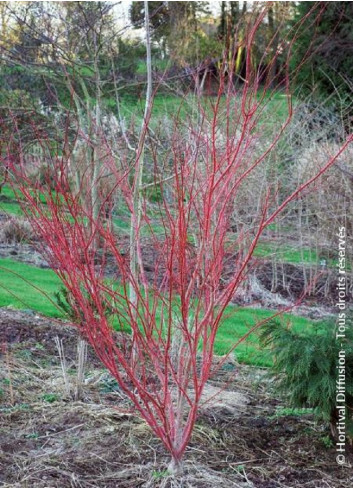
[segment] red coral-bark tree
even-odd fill
[[[293,112],[291,90],[290,56],[295,36],[276,44],[276,52],[272,52],[272,63],[281,55],[282,69],[275,75],[261,63],[254,67],[252,53],[257,35],[267,12],[266,7],[249,19],[242,47],[246,53],[246,77],[242,83],[236,85],[236,76],[230,76],[235,60],[224,62],[220,68],[220,84],[218,93],[214,98],[197,100],[197,113],[176,118],[166,130],[170,135],[161,142],[156,139],[150,109],[145,112],[143,139],[133,157],[128,149],[118,156],[100,127],[96,127],[94,142],[77,129],[76,135],[89,147],[98,148],[99,170],[95,184],[98,189],[99,209],[94,212],[84,205],[87,179],[73,193],[70,147],[73,129],[68,121],[63,140],[63,150],[54,155],[52,150],[47,150],[48,182],[33,181],[24,158],[18,163],[9,163],[14,188],[24,202],[24,210],[41,239],[43,253],[69,292],[79,322],[77,326],[138,411],[171,454],[170,470],[178,471],[197,417],[204,388],[212,370],[215,340],[225,309],[247,276],[252,255],[262,233],[291,202],[308,189],[353,140],[351,135],[311,178],[290,192],[280,182],[271,180],[271,156],[291,119]],[[261,191],[255,196],[257,212],[249,226],[238,229],[236,238],[229,239],[236,198],[253,175],[264,180]],[[110,208],[116,194],[130,214],[134,228],[136,267],[132,270],[125,241],[120,238]],[[265,108],[272,95],[279,89],[286,101],[287,116],[268,131]],[[134,176],[140,164],[142,147],[149,159],[147,167],[154,178],[147,184]],[[33,129],[33,137],[45,150],[50,141]],[[160,197],[153,205],[147,198],[149,188],[158,188]],[[146,246],[154,253],[152,270],[146,267]],[[112,258],[115,266],[114,274],[106,272]],[[136,207],[136,185],[141,203]],[[132,333],[117,336],[116,329]],[[271,40],[264,59],[271,51]]]

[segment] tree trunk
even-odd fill
[[[137,244],[139,237],[139,230],[141,218],[141,190],[143,177],[144,161],[144,152],[146,133],[146,126],[148,122],[149,113],[151,108],[152,92],[152,75],[151,44],[149,18],[148,1],[144,1],[145,13],[146,47],[147,81],[146,98],[144,116],[141,128],[140,138],[137,150],[136,173],[134,177],[133,204],[133,210],[130,227],[130,270],[133,280],[129,288],[129,299],[133,307],[137,308],[137,297],[134,284],[138,284],[138,269]],[[131,360],[133,367],[136,363],[137,355],[134,338],[133,337]],[[137,316],[137,311],[135,310],[135,319]]]

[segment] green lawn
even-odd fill
[[[20,309],[30,309],[51,317],[58,317],[62,316],[61,312],[50,302],[49,298],[40,293],[39,289],[44,291],[55,303],[54,294],[61,288],[61,282],[52,270],[38,268],[8,259],[0,259],[0,307],[9,306]],[[229,306],[226,311],[226,316],[220,327],[216,340],[215,353],[221,355],[226,354],[231,346],[248,331],[251,326],[264,319],[271,316],[273,312],[266,310]],[[249,338],[238,346],[235,352],[236,359],[241,362],[263,366],[271,365],[271,358],[268,351],[260,351],[256,333],[252,333]],[[286,314],[283,319],[292,323],[294,327],[300,330],[310,327],[310,321],[304,318]]]
[[[45,295],[39,292],[36,287],[46,293],[50,298],[54,299],[54,293],[59,290],[61,283],[59,279],[52,270],[42,269],[9,259],[0,259],[0,307],[9,306],[20,309],[32,309],[44,315],[52,317],[60,317],[61,313],[50,301]]]
[[[277,246],[271,243],[262,243],[260,242],[257,246],[255,250],[254,255],[259,257],[270,258],[275,255],[280,262],[284,262],[296,264],[316,264],[318,261],[318,257],[316,251],[309,248],[303,248],[302,250],[285,245]]]
[[[164,119],[166,117],[170,120],[177,115],[179,109],[181,121],[187,114],[191,114],[191,106],[192,99],[189,97],[178,97],[173,95],[160,93],[155,95],[153,102],[152,116],[153,120],[151,122],[153,126],[158,126]],[[137,119],[141,124],[145,108],[145,99],[134,96],[125,95],[119,100],[121,117],[122,117],[129,122]],[[116,113],[116,100],[113,98],[105,99],[105,105],[115,113]]]
[[[0,212],[12,215],[20,216],[23,215],[22,209],[16,200],[16,196],[15,196],[13,191],[9,186],[4,186],[0,195]]]
[[[319,265],[321,260],[315,249],[306,247],[301,249],[299,246],[295,247],[287,245],[281,245],[279,246],[273,243],[263,242],[259,242],[254,251],[254,256],[270,259],[275,256],[276,256],[278,262],[289,263],[296,265]],[[337,260],[330,258],[326,258],[325,261],[328,267],[336,267]],[[347,264],[347,269],[350,269],[350,264]]]
[[[272,316],[275,312],[264,309],[253,309],[242,307],[229,306],[226,311],[226,316],[221,325],[216,339],[215,350],[216,354],[222,355],[227,353],[232,344],[248,332],[250,327]],[[270,354],[268,350],[260,349],[258,339],[258,333],[254,332],[243,342],[238,345],[234,352],[235,357],[239,362],[244,363],[261,366],[270,366],[272,362]],[[312,322],[308,319],[290,314],[283,314],[282,320],[293,326],[298,332],[311,327]]]
[[[186,116],[198,118],[199,114],[196,109],[199,102],[192,93],[182,97],[169,93],[157,92],[154,97],[153,101],[152,118],[151,122],[153,126],[158,126],[161,122],[165,124],[165,117],[172,122],[179,114],[178,121],[186,120]],[[267,125],[271,126],[275,123],[284,122],[288,114],[287,100],[282,92],[268,94],[264,97],[259,114],[260,120]],[[140,98],[135,95],[125,95],[119,100],[121,116],[128,122],[135,119],[142,121],[145,105],[144,92]],[[202,106],[210,118],[213,114],[213,108],[216,98],[205,96],[201,100]],[[227,98],[221,97],[219,107],[219,122],[225,117]],[[116,102],[115,98],[105,98],[105,105],[115,113],[116,111]],[[237,105],[235,97],[230,100],[231,109],[229,113],[233,113],[234,104]],[[258,100],[262,95],[259,90]]]

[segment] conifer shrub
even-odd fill
[[[294,408],[313,408],[318,417],[328,422],[330,426],[332,436],[336,439],[338,434],[337,425],[339,419],[336,384],[338,379],[338,366],[340,353],[345,352],[345,406],[346,436],[351,446],[353,439],[353,315],[350,313],[346,320],[346,328],[344,337],[337,337],[337,328],[334,320],[321,321],[315,324],[310,331],[295,332],[289,325],[279,321],[272,321],[263,327],[260,336],[260,340],[263,346],[271,348],[273,355],[273,364],[270,375],[274,378],[276,389],[285,396],[290,406]]]

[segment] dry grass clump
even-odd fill
[[[28,220],[16,217],[10,217],[2,226],[0,233],[0,242],[8,244],[18,243],[19,244],[32,241],[34,237],[34,234],[31,226]]]

